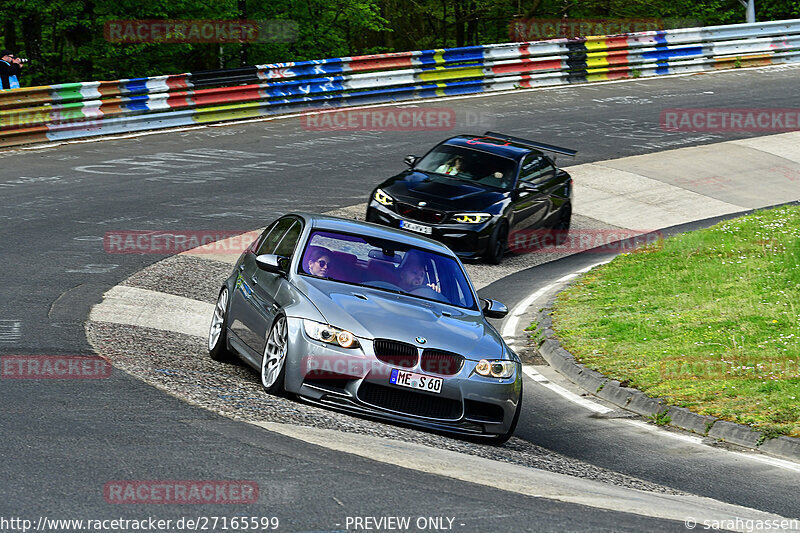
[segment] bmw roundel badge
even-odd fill
[[[416,342],[420,344],[425,344],[427,341],[427,339],[419,336],[415,338]]]

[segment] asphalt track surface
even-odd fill
[[[83,322],[104,291],[164,256],[108,254],[101,246],[104,233],[114,230],[250,230],[290,210],[324,211],[361,202],[376,182],[401,169],[404,154],[419,154],[444,136],[443,132],[319,132],[306,130],[296,118],[23,151],[0,152],[0,201],[3,314],[0,330],[1,354],[89,354]],[[167,518],[187,514],[174,506],[109,506],[102,497],[102,485],[114,479],[261,479],[262,494],[272,492],[267,504],[235,513],[278,515],[289,530],[336,529],[346,515],[454,516],[464,530],[682,530],[681,524],[527,497],[358,459],[275,435],[193,408],[118,371],[105,381],[0,381],[2,441],[0,516],[101,517],[158,515]],[[422,104],[456,109],[460,131],[496,130],[579,149],[577,164],[756,135],[663,132],[658,123],[662,109],[688,107],[791,107],[796,103],[797,70],[777,68],[610,84],[580,86]],[[706,469],[676,468],[669,457],[649,457],[645,437],[634,443],[586,423],[585,415],[528,386],[525,409],[532,415],[516,434],[560,452],[672,486],[693,485],[694,492],[791,517],[799,513],[786,473],[743,467],[739,478]],[[550,272],[555,280],[562,265],[546,265],[482,289],[482,295],[503,298],[510,305],[526,294],[526,286]],[[620,461],[619,451],[627,447],[640,460]],[[203,509],[203,514],[233,514],[228,508]]]

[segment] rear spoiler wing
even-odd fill
[[[490,131],[486,131],[483,136],[489,138],[512,142],[533,148],[565,155],[574,158],[578,151],[570,149],[524,139]]]

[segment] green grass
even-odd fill
[[[800,207],[782,207],[718,224],[712,228],[676,236],[628,254],[594,270],[560,295],[553,311],[554,328],[564,347],[589,367],[675,405],[726,420],[752,425],[770,436],[783,434],[800,437]]]

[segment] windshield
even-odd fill
[[[467,148],[445,145],[439,145],[427,154],[415,165],[415,169],[426,172],[439,174],[460,180],[474,182],[503,189],[507,189],[513,184],[516,165],[513,160],[484,152]]]
[[[316,231],[310,237],[303,254],[299,268],[300,274],[329,279],[440,302],[468,309],[476,309],[472,291],[466,276],[458,261],[453,258],[388,240],[367,238],[334,232]]]

